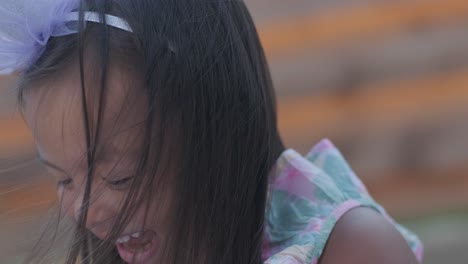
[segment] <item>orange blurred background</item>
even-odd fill
[[[330,138],[340,149],[374,196],[390,213],[420,236],[426,246],[425,263],[468,263],[468,187],[468,39],[468,1],[442,0],[409,0],[403,1],[391,0],[247,0],[257,25],[270,65],[278,96],[279,124],[286,145],[304,153],[324,136]],[[15,108],[13,84],[15,77],[0,77],[0,263],[18,263],[30,245],[30,237],[36,234],[48,207],[55,198],[55,186],[35,162],[31,138]]]

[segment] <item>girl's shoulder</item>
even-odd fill
[[[345,214],[356,208],[364,207],[372,209],[385,219],[402,235],[418,260],[422,260],[422,244],[415,234],[395,222],[377,202],[372,199],[363,183],[355,174],[339,151],[328,139],[324,139],[311,149],[307,155],[303,156],[291,148],[286,150],[279,157],[270,173],[270,182],[268,194],[268,200],[265,213],[265,224],[263,258],[267,264],[285,263],[298,264],[318,263],[337,223]]]

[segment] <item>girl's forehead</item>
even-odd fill
[[[97,121],[99,118],[99,111],[103,112],[100,117],[101,126],[109,122],[116,126],[113,120],[118,119],[122,123],[134,121],[136,116],[144,117],[146,116],[141,114],[146,112],[148,103],[144,88],[141,80],[131,73],[122,67],[109,64],[105,83],[101,81],[100,71],[92,67],[85,68],[84,79],[84,87],[82,84],[78,66],[72,67],[64,71],[64,74],[55,76],[37,85],[31,84],[25,93],[26,114],[37,112],[35,119],[39,120],[50,119],[55,122],[58,116],[66,117],[68,121],[74,121],[83,120],[84,109],[86,110],[90,120]]]
[[[38,146],[45,155],[58,155],[73,156],[82,155],[86,150],[86,128],[85,123],[83,97],[79,71],[73,70],[68,74],[64,75],[36,87],[31,86],[25,94],[25,103],[24,116]],[[133,147],[138,144],[138,140],[143,132],[147,109],[147,101],[143,87],[139,86],[138,80],[132,79],[120,68],[110,67],[106,81],[106,87],[100,87],[101,83],[95,73],[86,74],[85,89],[86,104],[88,113],[89,128],[92,135],[99,124],[99,137],[103,144],[112,144],[113,149]],[[101,109],[102,114],[98,115]]]

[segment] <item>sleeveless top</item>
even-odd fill
[[[324,139],[315,146],[305,157],[292,149],[285,150],[280,156],[271,170],[265,215],[265,226],[263,242],[262,258],[265,264],[317,264],[333,228],[342,215],[351,209],[362,206],[371,208],[380,213],[393,224],[405,239],[417,258],[421,263],[423,252],[422,244],[417,236],[394,221],[379,204],[374,201],[359,178],[354,173],[339,151],[328,139]]]

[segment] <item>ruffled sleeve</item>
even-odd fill
[[[304,157],[292,149],[287,150],[281,154],[271,172],[271,180],[266,211],[263,256],[266,264],[302,264],[317,263],[323,251],[327,241],[336,223],[345,213],[354,208],[362,206],[369,207],[380,213],[394,225],[406,240],[420,262],[422,258],[422,244],[417,236],[394,221],[379,204],[372,199],[362,182],[355,174],[336,147],[329,140],[325,139],[318,144]]]

